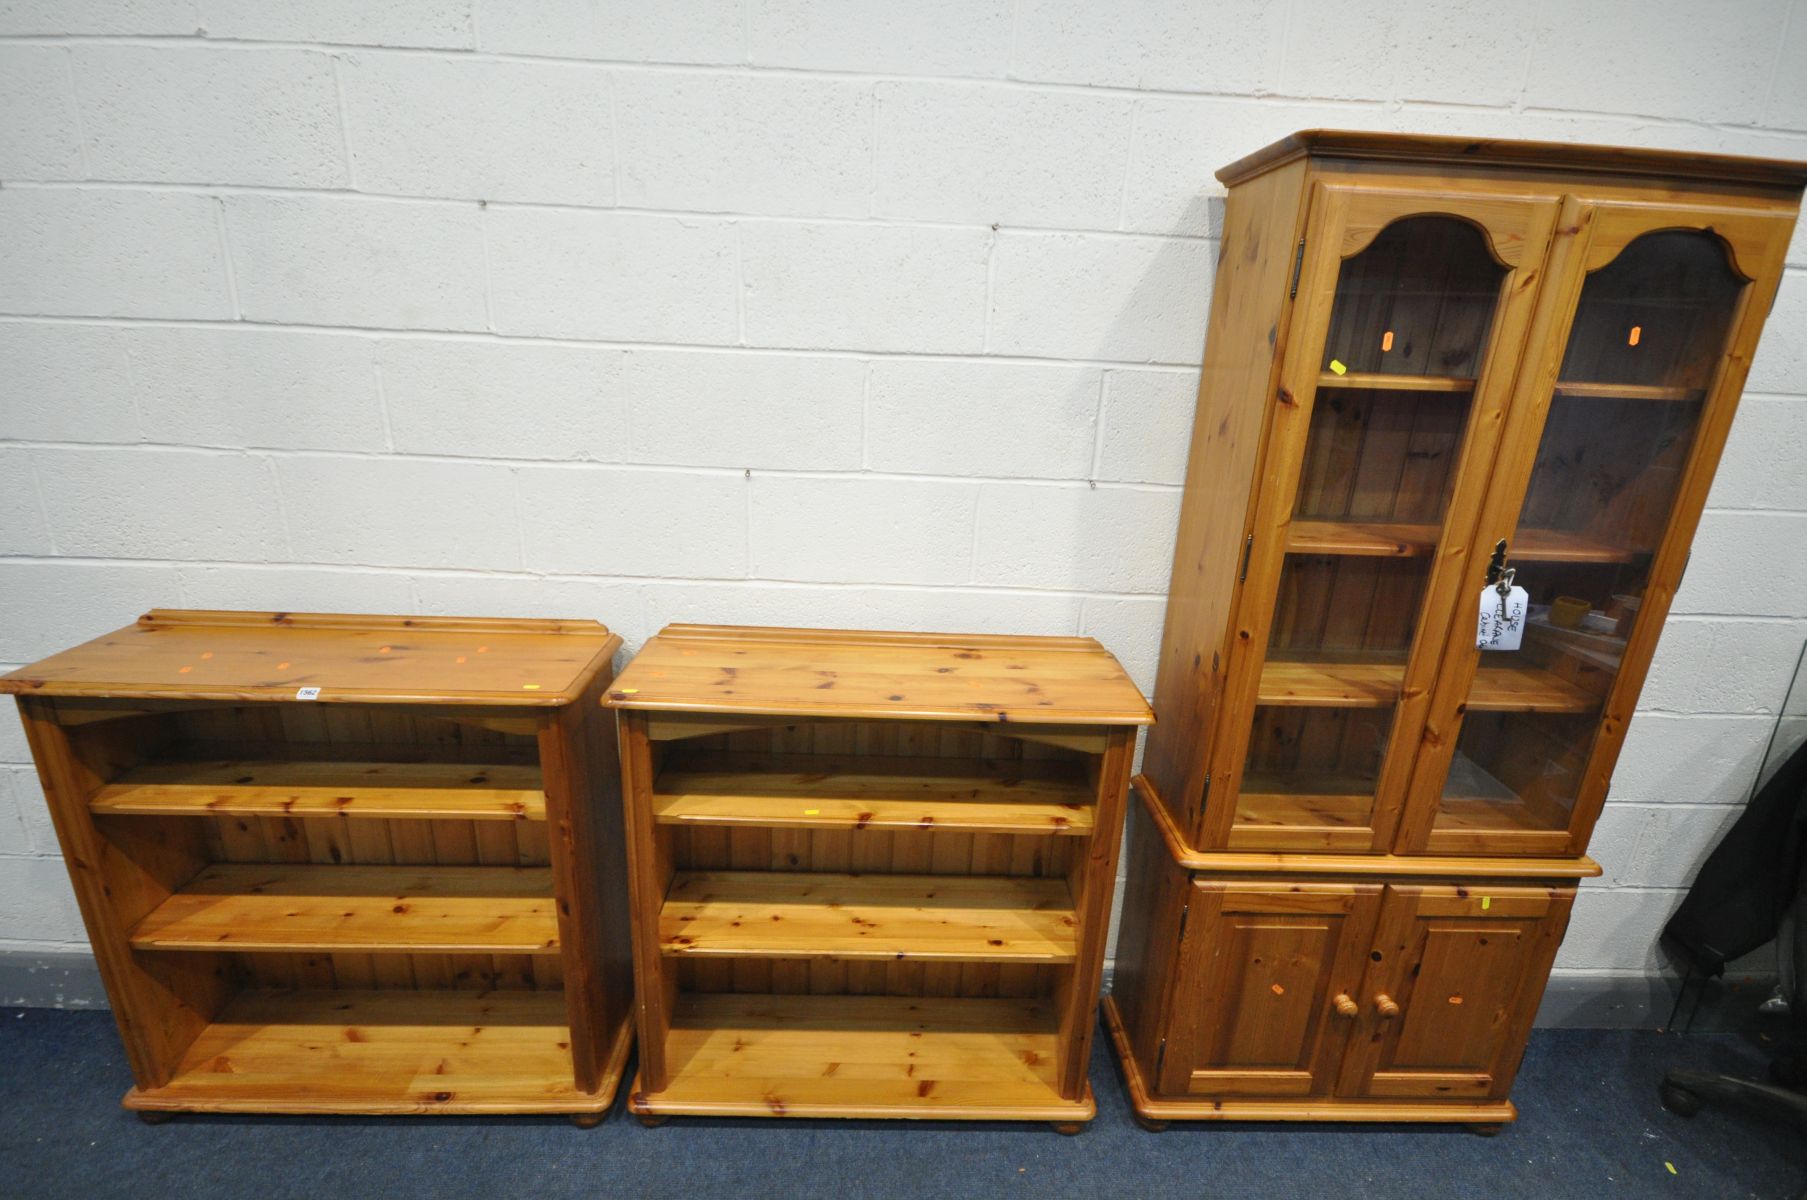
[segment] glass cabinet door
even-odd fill
[[[1241,685],[1237,728],[1220,729],[1201,844],[1248,850],[1375,850],[1389,846],[1423,708],[1406,702],[1421,630],[1433,651],[1441,646],[1446,617],[1432,600],[1448,541],[1466,539],[1488,472],[1466,466],[1499,422],[1475,420],[1504,403],[1529,315],[1519,264],[1538,265],[1556,209],[1554,202],[1514,201],[1481,212],[1450,199],[1452,211],[1438,211],[1435,196],[1331,192],[1313,222],[1327,244],[1309,271],[1282,372],[1241,605],[1230,687]]]
[[[1461,689],[1437,697],[1413,787],[1415,811],[1402,832],[1403,849],[1445,853],[1576,853],[1584,845],[1680,571],[1743,374],[1727,384],[1728,364],[1753,286],[1728,240],[1695,217],[1622,210],[1597,213],[1578,265],[1580,286],[1550,303],[1574,304],[1554,378],[1537,380],[1508,427],[1451,638],[1450,654],[1461,657]],[[1513,581],[1528,592],[1521,647],[1515,651],[1479,651],[1474,646],[1487,559],[1495,537],[1505,538]],[[1754,244],[1744,257],[1766,253]]]

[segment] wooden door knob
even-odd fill
[[[1376,1010],[1383,1019],[1390,1019],[1398,1016],[1400,1011],[1399,1005],[1389,996],[1383,993],[1377,995],[1375,999]]]
[[[1347,1018],[1355,1017],[1359,1011],[1359,1005],[1349,994],[1339,993],[1333,999],[1334,1006],[1338,1014]]]

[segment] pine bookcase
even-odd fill
[[[631,981],[615,739],[600,705],[620,639],[595,622],[157,610],[122,629],[0,678],[18,704],[78,901],[136,1082],[124,1103],[150,1120],[178,1111],[292,1113],[566,1113],[579,1125],[595,1124],[611,1106],[631,1041]]]
[[[641,1066],[628,1105],[648,1125],[673,1115],[1040,1119],[1072,1133],[1096,1111],[1086,1073],[1136,729],[1152,719],[1147,704],[1115,660],[1091,638],[944,635],[672,625],[650,641],[607,694],[619,717],[633,903]]]

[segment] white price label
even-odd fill
[[[1480,595],[1476,645],[1480,650],[1513,651],[1519,649],[1522,641],[1528,598],[1526,588],[1512,586],[1503,594],[1497,586],[1485,586]]]
[[[320,687],[303,687],[298,689],[296,695],[296,700],[305,701],[317,700],[321,691]]]

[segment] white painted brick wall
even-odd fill
[[[1677,0],[1540,6],[1523,20],[1443,0],[1348,5],[1321,0],[922,0],[539,0],[294,0],[0,0],[0,594],[0,660],[17,665],[122,623],[151,605],[597,616],[635,644],[673,619],[1094,634],[1150,689],[1222,205],[1213,170],[1289,130],[1328,126],[1549,138],[1807,158],[1807,0],[1761,0],[1702,12]],[[1752,782],[1807,630],[1807,233],[1795,250],[1594,848],[1609,874],[1584,889],[1560,969],[1598,974],[1651,969],[1650,939]],[[19,729],[0,721],[0,950],[77,948],[83,939]],[[1807,738],[1807,697],[1784,736]]]

